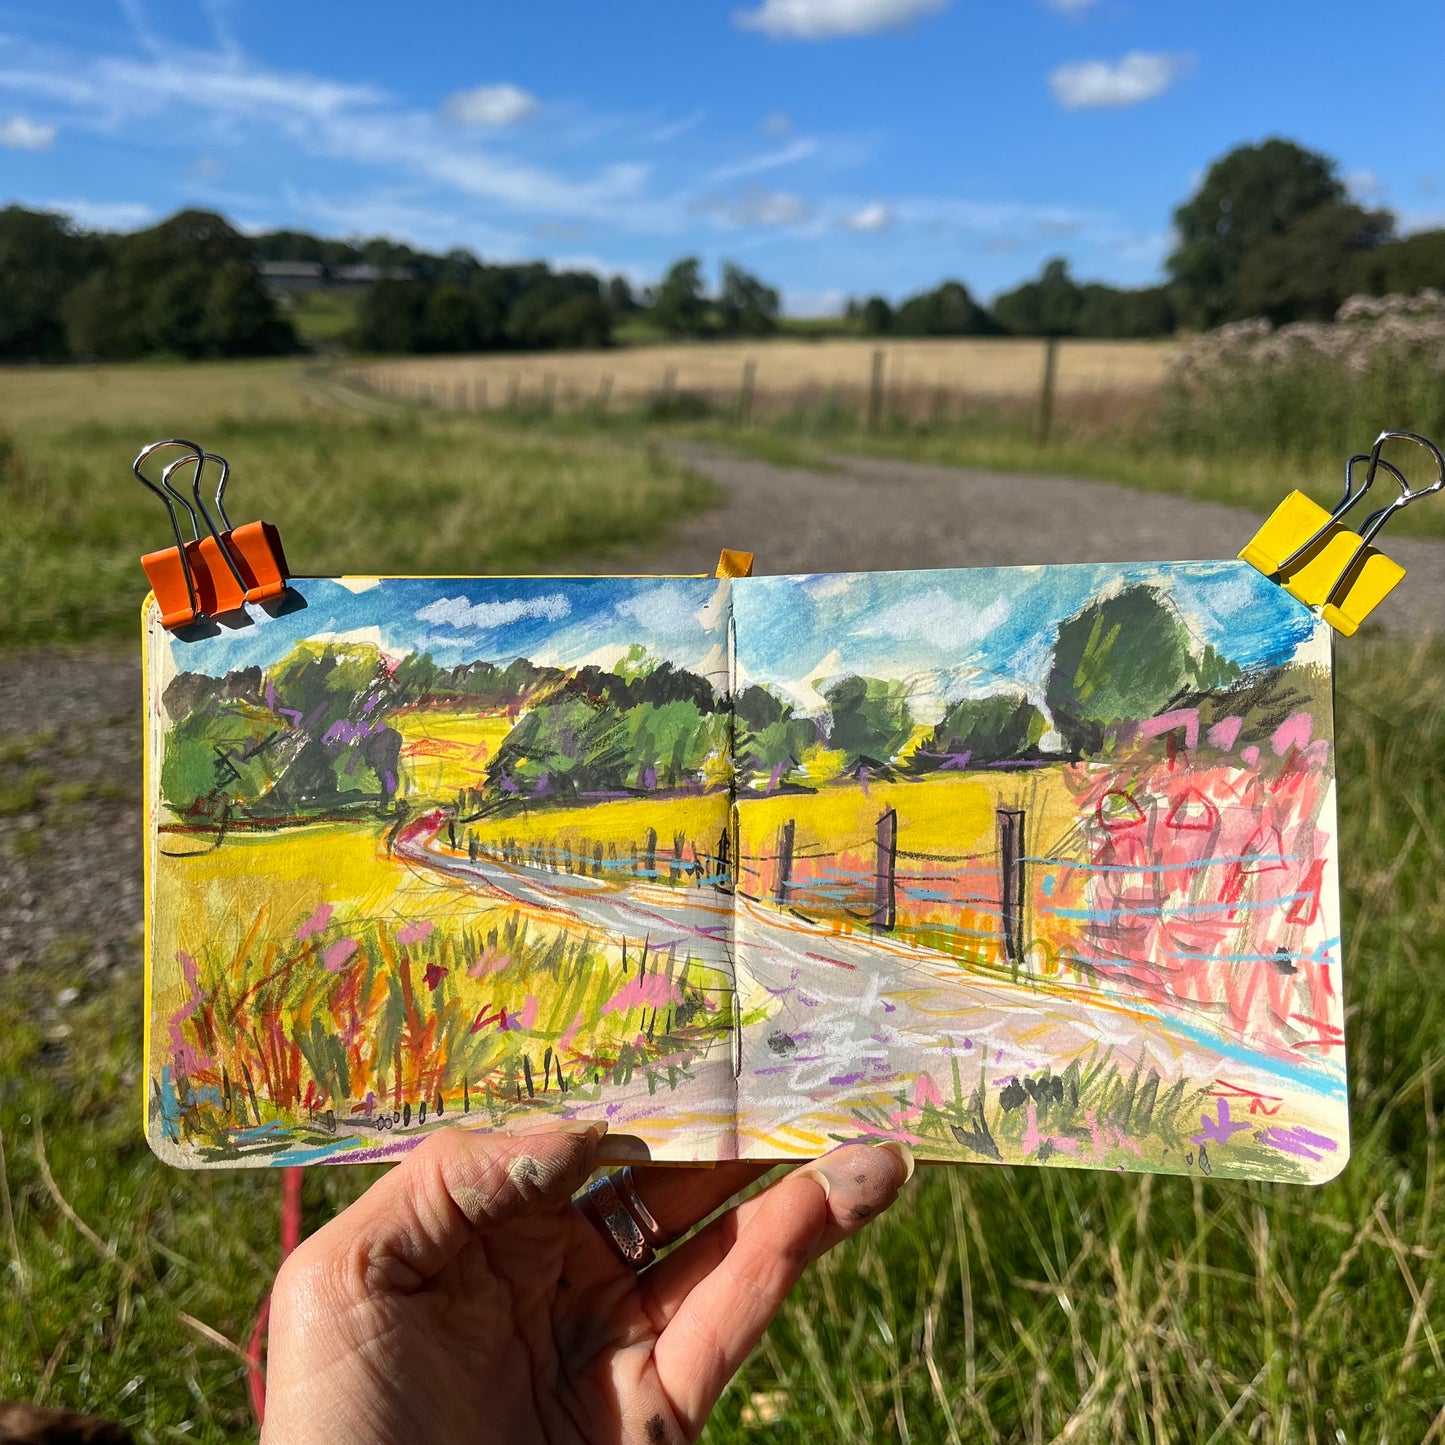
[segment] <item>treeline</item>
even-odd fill
[[[701,339],[769,336],[781,327],[777,289],[728,261],[710,288],[698,257],[683,257],[654,286],[636,290],[625,277],[553,270],[544,263],[492,265],[461,248],[436,256],[386,239],[332,240],[288,229],[247,238],[214,213],[188,210],[148,229],[125,235],[88,233],[61,215],[10,207],[0,211],[0,360],[124,359],[160,353],[192,358],[273,354],[295,349],[299,342],[263,268],[298,261],[316,269],[301,285],[361,284],[355,327],[342,340],[360,350],[390,353],[605,347],[624,324],[637,333]],[[1064,259],[1049,260],[1036,277],[983,305],[960,280],[950,280],[895,303],[880,295],[851,302],[837,329],[877,336],[1034,336],[1144,338],[1259,316],[1276,323],[1330,319],[1346,297],[1445,289],[1445,229],[1396,238],[1394,214],[1352,201],[1334,160],[1281,139],[1234,149],[1211,166],[1197,190],[1172,213],[1178,243],[1166,261],[1167,283],[1133,290],[1074,280]]]

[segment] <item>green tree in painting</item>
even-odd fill
[[[829,739],[831,747],[846,754],[845,768],[850,771],[865,766],[876,769],[889,766],[912,736],[913,722],[905,683],[852,675],[833,683],[824,694],[831,716]]]
[[[734,702],[735,758],[741,782],[754,782],[761,778],[767,791],[775,790],[783,778],[800,763],[808,747],[817,742],[817,727],[812,721],[796,717],[793,707],[764,686],[750,685],[738,694]]]
[[[1139,585],[1090,604],[1060,625],[1046,687],[1046,701],[1055,725],[1072,753],[1097,752],[1110,724],[1154,716],[1189,695],[1199,686],[1200,672],[1191,650],[1189,634],[1180,616],[1151,587]]]
[[[942,768],[1030,759],[1038,756],[1037,747],[1049,725],[1041,710],[1026,699],[1006,693],[974,698],[965,698],[951,705],[933,731],[910,758],[910,769],[918,773]]]

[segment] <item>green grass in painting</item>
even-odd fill
[[[889,1215],[812,1271],[716,1410],[708,1440],[971,1441],[1422,1439],[1445,1430],[1440,1298],[1445,1287],[1445,1185],[1440,1162],[1445,996],[1438,979],[1445,936],[1445,650],[1406,651],[1359,639],[1342,644],[1338,697],[1353,1156],[1340,1178],[1320,1188],[989,1166],[924,1169]],[[179,1174],[156,1163],[140,1138],[140,989],[135,978],[88,992],[79,949],[47,960],[44,970],[0,975],[0,1122],[5,1150],[0,1229],[10,1275],[0,1295],[0,1388],[8,1395],[112,1413],[145,1440],[234,1438],[249,1429],[242,1364],[230,1345],[243,1342],[276,1259],[276,1177],[264,1174]],[[363,1170],[310,1170],[304,1187],[307,1227],[315,1228],[375,1176]]]
[[[321,375],[292,362],[181,367],[52,369],[14,375],[0,391],[0,502],[7,522],[0,539],[0,577],[8,603],[0,648],[133,637],[145,584],[138,557],[166,546],[171,534],[163,507],[130,476],[130,462],[143,443],[161,436],[190,436],[232,462],[228,509],[237,522],[261,516],[280,524],[289,559],[299,573],[499,574],[565,569],[567,557],[594,557],[648,542],[714,497],[715,490],[645,439],[524,434],[481,417],[388,406],[372,415],[341,405]]]

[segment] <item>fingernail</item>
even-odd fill
[[[899,1140],[886,1139],[875,1141],[874,1147],[890,1152],[899,1160],[905,1170],[900,1188],[913,1177],[916,1166],[915,1156],[907,1144]]]
[[[824,1193],[825,1200],[831,1198],[831,1184],[827,1174],[818,1161],[803,1165],[794,1171],[794,1177],[812,1179],[820,1186]]]
[[[515,1126],[508,1126],[504,1132],[520,1137],[547,1133],[589,1137],[594,1143],[606,1135],[610,1124],[604,1120],[591,1121],[580,1119],[543,1118],[527,1120]]]

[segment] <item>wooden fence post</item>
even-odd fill
[[[1024,810],[999,808],[997,814],[1000,878],[1000,898],[1004,952],[1016,976],[1023,957],[1025,942],[1025,919]]]
[[[787,894],[791,879],[795,833],[795,819],[788,819],[779,829],[776,846],[777,868],[775,883],[775,901],[778,907],[787,907]]]
[[[756,361],[748,358],[744,364],[737,406],[738,425],[745,427],[750,424],[752,412],[756,372]]]
[[[896,810],[889,807],[880,814],[876,827],[876,861],[872,926],[876,931],[891,931],[896,925],[896,867],[898,823]]]
[[[613,385],[613,377],[610,372],[604,374],[600,380],[594,406],[597,415],[602,416],[607,414]]]
[[[867,430],[871,433],[878,431],[882,422],[884,398],[884,369],[885,353],[882,347],[874,349],[872,355],[867,417]]]
[[[1048,441],[1052,425],[1057,369],[1058,338],[1050,336],[1045,341],[1044,364],[1039,400],[1037,424],[1037,439],[1041,444]]]

